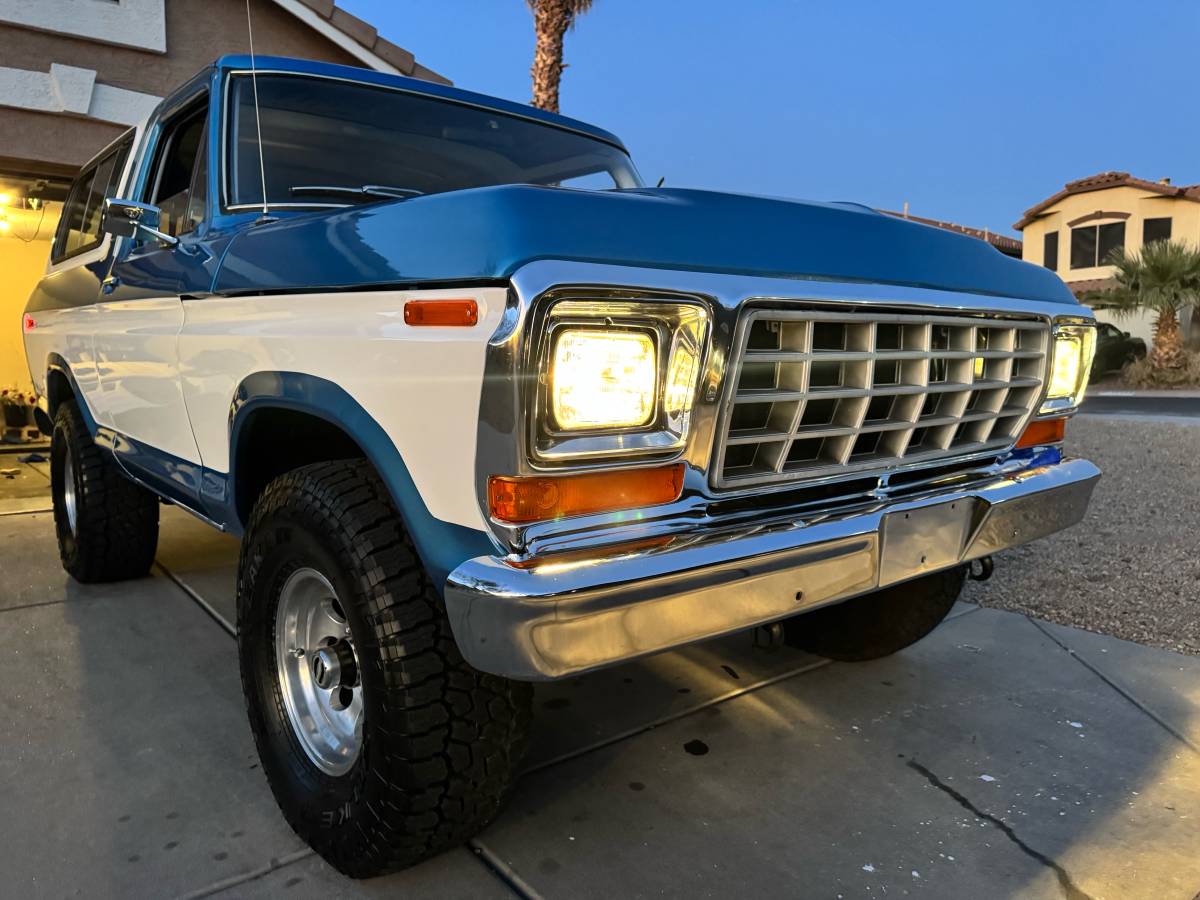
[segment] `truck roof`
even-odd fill
[[[433,82],[356,67],[316,61],[285,57],[255,55],[253,68],[260,72],[282,72],[345,80],[399,89],[517,116],[585,134],[625,150],[625,145],[615,134],[585,122],[539,109],[532,106]],[[251,70],[251,56],[242,54],[223,55],[215,61],[214,67],[227,70]]]

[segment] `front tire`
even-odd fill
[[[965,580],[967,567],[960,566],[925,576],[789,619],[784,622],[784,642],[793,647],[838,661],[866,661],[890,655],[924,638],[940,624],[957,601]]]
[[[155,557],[159,528],[159,502],[156,496],[124,475],[115,462],[94,443],[76,403],[69,400],[60,404],[56,413],[51,446],[51,483],[55,523],[62,565],[73,578],[82,583],[108,582],[143,577],[148,573]]]
[[[342,873],[366,878],[401,869],[468,840],[498,812],[510,789],[525,743],[530,719],[531,687],[472,669],[459,655],[440,597],[420,563],[380,480],[365,461],[317,463],[285,474],[269,484],[255,506],[241,552],[238,581],[239,654],[250,723],[267,779],[286,820],[301,838]]]

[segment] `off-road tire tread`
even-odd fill
[[[838,661],[866,661],[890,655],[924,638],[942,622],[958,598],[965,580],[966,567],[960,566],[925,576],[789,619],[784,622],[784,641],[790,646]]]
[[[69,531],[58,485],[54,485],[55,522],[59,537],[60,556],[64,569],[76,580],[83,583],[111,582],[142,577],[148,574],[155,558],[159,529],[159,502],[156,495],[134,482],[120,470],[116,462],[94,443],[79,409],[72,399],[60,404],[56,412],[54,440],[65,440],[78,474],[76,528],[73,539],[63,537]],[[61,462],[55,458],[52,445],[52,478],[61,476]]]
[[[460,655],[441,600],[420,561],[383,484],[365,460],[315,463],[286,473],[269,484],[254,507],[239,561],[238,606],[239,642],[264,634],[251,600],[260,563],[259,537],[281,510],[313,526],[329,539],[328,548],[357,583],[356,595],[339,601],[358,605],[372,632],[366,644],[357,635],[360,667],[375,666],[385,684],[381,718],[373,721],[374,733],[385,737],[373,743],[365,740],[360,762],[345,778],[356,778],[353,840],[301,814],[286,793],[286,784],[270,783],[286,819],[296,832],[339,871],[354,877],[370,877],[400,870],[468,840],[494,817],[508,797],[526,742],[531,715],[532,687],[473,669]],[[254,670],[243,647],[241,671],[255,740],[261,756],[268,737],[263,719],[252,702]],[[277,715],[286,715],[276,691]]]

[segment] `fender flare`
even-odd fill
[[[68,362],[59,353],[51,352],[47,356],[46,373],[57,372],[65,376],[76,404],[92,437],[95,438],[98,433],[99,427],[87,403],[86,398],[78,385]],[[51,406],[51,398],[46,395],[47,410],[43,411],[38,407],[34,414],[44,417],[49,427],[43,431],[47,434],[52,433],[54,414],[58,403]],[[47,377],[47,394],[49,391],[49,377]],[[43,424],[39,418],[39,428]],[[60,403],[62,398],[56,398]]]
[[[498,550],[492,538],[483,531],[444,521],[431,514],[395,444],[375,419],[348,393],[334,382],[305,373],[282,371],[259,371],[244,378],[235,391],[229,414],[229,482],[226,489],[232,513],[236,516],[236,464],[239,442],[244,425],[255,410],[269,408],[292,410],[316,416],[339,428],[357,444],[385,484],[424,565],[439,592],[443,591],[448,573],[466,560],[483,555],[496,555]]]

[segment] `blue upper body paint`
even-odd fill
[[[243,230],[230,245],[213,286],[216,292],[396,284],[466,279],[503,280],[530,261],[545,259],[794,278],[884,283],[995,295],[1075,305],[1077,301],[1053,271],[1005,256],[981,240],[885,215],[853,204],[817,203],[679,189],[582,190],[528,185],[512,185],[463,190],[299,216]]]

